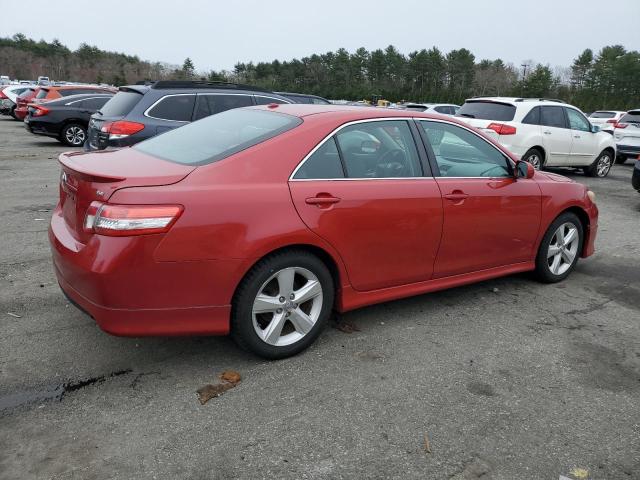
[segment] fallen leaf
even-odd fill
[[[214,385],[209,384],[204,386],[197,390],[198,397],[201,404],[202,405],[206,404],[210,399],[218,397],[228,390],[235,387],[235,384],[227,383],[222,384]]]
[[[219,378],[225,382],[235,385],[241,381],[241,375],[236,371],[232,370],[228,370],[223,372],[219,375]]]
[[[430,445],[430,442],[428,433],[425,433],[424,436],[424,449],[426,453],[432,453]]]
[[[589,475],[589,474],[588,470],[581,468],[575,467],[577,468],[573,468],[570,472],[571,475],[578,479],[586,479]]]

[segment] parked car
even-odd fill
[[[628,111],[619,121],[615,126],[614,131],[614,138],[616,143],[617,153],[617,157],[616,161],[623,164],[627,158],[638,158],[640,155],[640,109]]]
[[[10,76],[0,75],[0,85],[8,85],[12,82],[11,81],[9,77]]]
[[[14,110],[14,119],[21,121],[27,116],[28,112],[28,105],[34,98],[40,87],[37,87],[33,90],[27,90],[16,97],[16,106]]]
[[[316,339],[334,308],[341,312],[368,305],[533,269],[543,282],[558,282],[569,276],[579,258],[593,254],[599,212],[587,187],[562,176],[539,172],[479,131],[452,117],[386,109],[292,104],[228,110],[118,151],[61,154],[60,200],[52,216],[49,234],[56,275],[62,289],[77,306],[89,313],[106,332],[126,336],[232,334],[239,345],[267,358],[283,358],[305,349]]]
[[[103,87],[91,85],[63,85],[59,86],[43,86],[38,89],[32,103],[41,103],[46,102],[63,97],[80,94],[94,94],[98,93],[107,94],[115,94],[117,89],[110,87]]]
[[[69,146],[80,147],[86,142],[88,125],[91,115],[103,107],[106,102],[113,97],[113,94],[78,94],[47,102],[46,104],[30,104],[28,108],[28,114],[24,121],[26,129],[33,134],[50,136]]]
[[[626,112],[622,111],[606,111],[596,111],[588,115],[588,120],[594,125],[599,126],[601,130],[611,134],[613,134],[614,129],[615,125],[619,120]]]
[[[635,161],[635,166],[632,175],[632,185],[640,194],[640,156],[639,159]]]
[[[615,141],[611,135],[600,131],[599,127],[593,126],[579,109],[558,100],[496,97],[469,98],[458,112],[458,116],[471,125],[482,130],[495,138],[518,157],[531,163],[537,169],[548,167],[565,167],[582,168],[585,174],[590,176],[605,177],[609,173],[615,158]]]
[[[49,77],[45,76],[39,76],[37,79],[37,84],[42,86],[47,85],[51,84],[50,83]]]
[[[9,115],[16,119],[15,113],[17,98],[19,95],[27,91],[31,91],[35,90],[35,86],[16,84],[18,85],[10,85],[5,87],[0,90],[0,114]]]
[[[274,92],[279,95],[284,97],[290,100],[294,103],[308,104],[327,105],[332,103],[330,101],[322,97],[314,95],[286,92]]]
[[[120,87],[119,92],[98,112],[92,116],[89,126],[88,141],[85,145],[85,150],[101,150],[111,147],[117,148],[131,145],[199,119],[230,109],[247,106],[266,104],[292,103],[291,100],[269,91],[250,86],[221,82],[179,81],[160,81],[150,85],[133,85]]]
[[[410,110],[424,112],[441,113],[439,114],[453,115],[457,114],[460,108],[460,105],[450,104],[424,103],[405,103],[402,105],[405,109]]]

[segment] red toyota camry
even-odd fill
[[[128,336],[229,334],[243,347],[267,358],[283,358],[305,349],[317,338],[334,308],[341,313],[366,305],[531,270],[547,283],[567,278],[579,259],[593,254],[598,212],[592,191],[560,175],[536,171],[476,130],[449,117],[388,109],[301,105],[272,105],[226,111],[118,151],[61,154],[60,202],[54,212],[49,233],[57,279],[66,295],[109,333]]]

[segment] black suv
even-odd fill
[[[290,99],[266,90],[244,85],[222,82],[186,81],[159,81],[152,84],[123,86],[116,95],[91,117],[85,150],[100,150],[110,147],[120,147],[129,146],[164,132],[211,115],[235,108],[255,105],[293,103]]]

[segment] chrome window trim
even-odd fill
[[[65,106],[68,106],[73,104],[76,103],[88,100],[97,99],[101,99],[106,97],[89,97],[91,98],[87,98],[79,100],[75,100],[68,103],[65,103]]]
[[[196,97],[196,93],[182,93],[178,94],[168,94],[163,96],[156,101],[144,111],[143,116],[153,119],[172,122],[179,123],[190,123],[190,121],[184,121],[168,119],[164,118],[156,117],[149,115],[149,111],[153,109],[155,106],[169,97],[182,96],[192,96]]]
[[[294,104],[294,102],[284,98],[279,98],[267,95],[257,94],[253,94],[254,97],[259,97],[266,98],[280,101],[285,103],[283,104]]]
[[[399,120],[410,121],[426,121],[443,123],[464,129],[473,134],[493,148],[506,158],[511,164],[512,168],[515,168],[515,164],[507,154],[477,133],[470,127],[442,119],[438,119],[422,117],[381,117],[376,118],[352,121],[344,124],[338,127],[320,141],[299,163],[289,177],[288,181],[320,181],[385,180],[428,179],[445,178],[468,179],[497,179],[514,178],[510,176],[500,177],[464,177],[424,175],[416,177],[387,177],[383,178],[379,177],[367,178],[333,178],[295,179],[294,177],[297,172],[308,159],[327,141],[341,130],[351,125],[379,121]]]

